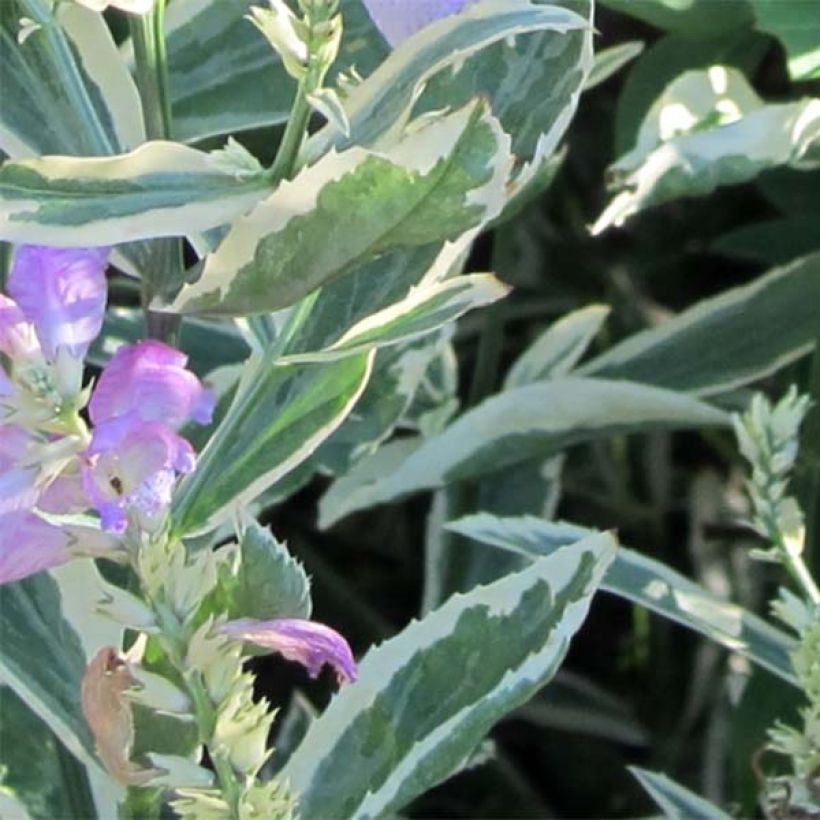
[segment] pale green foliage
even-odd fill
[[[629,767],[632,773],[661,809],[666,820],[730,820],[730,816],[713,804],[672,780],[668,776],[636,767]]]

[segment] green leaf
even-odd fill
[[[320,502],[320,520],[323,527],[356,510],[393,500],[412,493],[478,477],[538,457],[543,459],[557,454],[569,446],[594,439],[629,432],[726,423],[727,417],[716,409],[683,395],[635,383],[573,378],[563,378],[523,386],[492,397],[463,415],[440,434],[427,439],[391,471],[376,475],[366,460],[332,486]]]
[[[52,820],[59,817],[94,815],[95,809],[82,768],[60,746],[54,735],[47,727],[10,688],[3,686],[0,690],[0,760],[2,787],[10,790],[21,802],[33,820]],[[15,817],[0,803],[0,817]],[[67,782],[67,776],[72,778],[73,782]]]
[[[205,259],[198,281],[183,288],[171,308],[176,311],[242,315],[270,311],[291,305],[330,280],[354,269],[382,254],[403,248],[455,239],[472,228],[494,217],[502,207],[509,163],[508,139],[482,104],[473,104],[455,113],[424,124],[382,155],[359,148],[330,154],[289,181],[232,226],[219,248]]]
[[[680,624],[696,631],[731,651],[743,655],[793,685],[798,685],[792,667],[790,656],[796,645],[794,639],[755,615],[728,601],[722,600],[669,567],[630,549],[621,547],[602,582],[601,588],[642,606]],[[533,558],[538,558],[590,534],[591,530],[562,522],[547,522],[531,516],[506,518],[480,513],[448,523],[448,529],[490,545]]]
[[[719,186],[748,181],[766,169],[782,165],[799,166],[807,164],[806,155],[820,143],[820,98],[776,105],[764,105],[740,72],[724,66],[713,66],[705,71],[689,71],[672,82],[652,106],[639,129],[636,146],[609,168],[613,188],[620,190],[593,226],[593,233],[599,233],[611,226],[620,226],[630,217],[646,208],[685,196],[705,196]]]
[[[250,502],[305,461],[342,423],[364,390],[372,368],[372,354],[362,354],[329,364],[279,366],[269,358],[246,371],[246,380],[239,388],[233,403],[200,457],[197,470],[184,481],[176,494],[172,515],[176,533],[189,535],[208,531],[230,517],[232,510]]]
[[[98,244],[102,241],[112,244],[160,236],[179,236],[221,225],[257,202],[269,188],[262,175],[241,176],[222,170],[216,157],[175,143],[158,141],[146,144],[127,155],[101,158],[46,157],[5,163],[0,170],[0,238],[7,241],[77,246]]]
[[[589,22],[573,12],[553,5],[539,5],[526,0],[487,0],[434,23],[403,43],[365,80],[350,90],[344,105],[352,128],[348,137],[328,125],[310,139],[305,150],[305,160],[313,161],[334,146],[338,150],[354,145],[375,146],[382,138],[395,137],[406,123],[425,83],[444,69],[456,65],[463,65],[470,56],[499,42],[535,31],[550,31],[562,34],[589,29]],[[515,71],[528,70],[519,61]],[[581,84],[586,73],[575,79]],[[448,97],[448,105],[454,104],[454,97]],[[567,77],[564,82],[572,83],[574,79]],[[459,102],[467,103],[463,95]],[[532,98],[526,106],[532,108]]]
[[[774,270],[748,285],[726,291],[715,297],[704,300],[665,323],[630,337],[582,366],[578,372],[590,376],[632,380],[702,395],[724,392],[768,375],[811,350],[818,334],[816,305],[820,303],[820,253],[815,253],[783,268]]]
[[[757,27],[777,37],[785,47],[787,52],[789,73],[792,79],[804,81],[820,79],[820,24],[815,6],[802,0],[751,0],[757,22]]]
[[[803,216],[795,216],[757,222],[742,226],[721,236],[711,244],[710,251],[729,256],[738,257],[770,265],[784,265],[799,257],[820,249],[820,214],[810,214]]]
[[[610,535],[596,535],[491,585],[449,600],[445,605],[370,652],[361,663],[359,682],[343,689],[323,715],[315,721],[281,775],[299,796],[300,813],[309,817],[363,818],[390,815],[457,769],[481,741],[488,729],[508,712],[525,702],[554,675],[568,648],[570,640],[583,621],[600,578],[615,554],[616,542]],[[459,686],[453,686],[453,669],[459,669]]]
[[[99,155],[116,153],[135,147],[144,140],[141,103],[134,83],[124,63],[120,60],[108,28],[102,16],[74,3],[60,3],[53,13],[45,0],[7,0],[0,5],[0,86],[3,90],[3,104],[0,110],[0,148],[11,157],[26,157],[39,154]],[[29,17],[39,26],[21,43],[17,40],[21,17]]]
[[[593,305],[567,314],[544,331],[510,367],[504,382],[505,389],[515,388],[541,380],[564,376],[571,372],[599,331],[610,311],[609,307],[602,305]]]
[[[377,347],[390,346],[414,340],[435,331],[458,318],[470,310],[490,304],[507,295],[510,288],[490,274],[477,274],[453,278],[445,282],[414,288],[404,300],[372,314],[349,329],[330,347],[313,353],[293,354],[283,358],[283,363],[332,361]]]
[[[681,33],[691,37],[713,37],[717,34],[749,26],[754,20],[749,0],[666,0],[600,0],[605,6],[634,17],[662,29]]]
[[[217,134],[226,134],[285,122],[290,112],[297,84],[286,72],[280,60],[264,38],[245,18],[255,0],[174,0],[167,11],[166,32],[174,131],[174,138],[184,141],[193,141]],[[359,0],[343,0],[344,30],[341,52],[329,75],[329,83],[335,82],[340,72],[349,70],[354,64],[361,75],[368,76],[387,54],[388,49],[376,30]]]
[[[290,553],[285,544],[277,540],[270,531],[251,521],[242,534],[238,545],[224,548],[216,554],[223,559],[219,566],[218,586],[205,605],[208,611],[225,612],[230,619],[249,618],[264,620],[275,618],[308,618],[311,612],[310,583],[303,567]],[[230,555],[223,554],[230,549]]]
[[[632,149],[640,125],[655,100],[673,80],[686,71],[717,65],[735,66],[750,77],[770,47],[770,40],[766,36],[748,29],[730,30],[719,37],[692,38],[678,34],[667,35],[654,42],[631,68],[618,98],[615,116],[615,148],[617,157]]]
[[[710,802],[677,783],[665,775],[633,766],[628,768],[661,809],[668,820],[730,820],[731,816]]]
[[[643,41],[628,41],[599,51],[595,56],[594,65],[585,83],[584,90],[588,91],[603,83],[643,52],[645,45]]]

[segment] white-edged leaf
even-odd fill
[[[593,305],[567,314],[546,329],[511,366],[505,378],[505,389],[515,388],[541,380],[565,376],[572,370],[584,354],[609,314],[610,308],[604,305]]]
[[[470,310],[490,304],[507,295],[510,288],[490,274],[473,274],[454,278],[442,283],[414,288],[403,301],[377,312],[358,322],[330,347],[315,353],[294,354],[283,358],[281,363],[289,363],[333,360],[376,347],[383,347],[411,341],[428,334],[455,320]]]
[[[575,378],[568,377],[522,386],[491,397],[459,418],[441,433],[428,439],[390,473],[384,473],[369,481],[362,481],[360,470],[369,475],[367,459],[332,486],[320,503],[320,520],[324,527],[358,509],[393,500],[417,491],[433,489],[462,480],[475,478],[538,457],[546,459],[575,444],[594,439],[633,431],[727,424],[727,416],[719,410],[682,394],[630,382]]]
[[[609,168],[613,188],[620,190],[592,227],[593,233],[599,233],[611,226],[620,226],[630,217],[644,209],[679,197],[707,195],[720,185],[736,184],[750,180],[766,169],[784,165],[814,167],[805,156],[820,142],[820,99],[806,99],[789,103],[765,105],[755,93],[740,71],[726,66],[713,66],[705,70],[688,72],[675,79],[653,105],[640,127],[636,147]]]
[[[439,609],[405,628],[398,636],[371,650],[361,663],[359,680],[341,691],[323,715],[314,722],[281,774],[299,796],[300,811],[308,817],[373,818],[392,814],[456,770],[477,747],[490,727],[508,712],[526,701],[553,676],[566,652],[571,638],[582,624],[598,582],[615,554],[617,544],[611,534],[596,535],[485,587],[452,598]],[[453,669],[459,669],[459,686],[453,686]]]
[[[500,41],[530,32],[548,30],[563,33],[588,29],[589,22],[568,9],[549,5],[538,5],[527,0],[486,0],[463,11],[435,22],[404,42],[365,80],[350,90],[345,106],[351,131],[347,137],[328,125],[307,142],[305,159],[314,160],[333,147],[340,149],[352,145],[374,145],[387,134],[397,135],[406,123],[423,84],[445,68],[462,64],[471,55]]]
[[[628,379],[701,395],[720,393],[766,376],[812,350],[817,337],[817,306],[820,302],[820,251],[772,271],[748,285],[732,289],[700,302],[663,324],[630,337],[580,367],[578,373],[595,377]]]
[[[723,600],[664,564],[630,549],[621,547],[601,584],[601,588],[633,602],[700,633],[731,651],[741,654],[793,685],[797,685],[790,658],[796,644],[794,639],[757,616],[730,602]],[[447,524],[448,529],[482,542],[533,558],[544,556],[591,533],[589,529],[563,522],[547,522],[531,516],[499,517],[480,512]]]
[[[278,366],[272,361],[258,363],[256,371],[248,370],[246,383],[241,385],[233,403],[199,458],[197,470],[186,479],[176,493],[172,515],[176,533],[190,535],[211,530],[230,517],[233,510],[250,502],[309,458],[315,451],[343,422],[364,390],[371,372],[373,357],[372,353],[351,356],[340,361],[324,364]]]
[[[682,786],[663,774],[633,766],[628,769],[661,809],[667,820],[730,820],[731,816],[717,806]]]
[[[245,216],[237,219],[216,251],[205,259],[198,280],[183,288],[171,307],[172,311],[241,314],[268,312],[293,304],[323,284],[391,251],[453,239],[496,216],[501,210],[511,159],[508,153],[509,140],[483,104],[475,103],[449,115],[426,123],[382,155],[357,147],[338,153],[332,152],[287,182]]]
[[[263,177],[238,176],[221,170],[217,161],[206,153],[171,142],[149,142],[126,155],[96,158],[53,156],[4,163],[0,171],[0,238],[11,242],[73,246],[95,245],[101,242],[111,244],[162,236],[179,236],[221,225],[257,202],[269,188]]]
[[[72,3],[60,3],[53,12],[46,0],[5,0],[0,6],[0,86],[4,100],[0,112],[0,149],[12,157],[29,157],[42,154],[98,155],[115,153],[135,147],[144,139],[140,99],[126,66],[119,58],[110,32],[101,15]],[[20,19],[27,16],[38,26],[21,44],[17,37]]]

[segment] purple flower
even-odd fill
[[[210,423],[215,404],[215,398],[186,367],[188,359],[184,354],[158,341],[146,341],[133,345],[121,347],[112,358],[101,375],[89,405],[90,418],[97,426],[113,419],[128,418],[132,423],[157,421],[176,428],[190,419],[202,424]]]
[[[86,452],[83,470],[83,485],[88,497],[99,512],[103,529],[121,534],[128,528],[130,513],[134,513],[141,527],[151,530],[158,524],[171,501],[176,475],[191,472],[195,465],[195,456],[191,445],[167,426],[157,421],[133,423],[127,416],[104,423],[95,429],[91,444]]]
[[[105,312],[107,286],[105,272],[110,248],[59,248],[26,245],[17,247],[7,289],[26,318],[33,326],[45,357],[52,362],[57,362],[60,350],[64,350],[74,359],[83,359],[91,343],[100,332]]]
[[[295,661],[305,666],[311,677],[316,677],[326,663],[333,667],[340,683],[356,681],[357,677],[357,667],[348,643],[340,634],[323,624],[301,619],[278,619],[267,621],[241,619],[226,623],[219,629],[225,634],[243,641],[247,641],[280,654],[289,660]]]
[[[458,13],[477,0],[364,0],[364,4],[374,22],[389,43],[394,48],[421,29],[439,19]]]
[[[0,292],[0,351],[13,360],[25,360],[35,358],[40,355],[40,345],[35,333],[33,325],[27,321],[22,311],[15,301]]]
[[[0,515],[13,511],[30,509],[36,504],[39,492],[36,483],[38,472],[37,468],[26,463],[29,455],[29,448],[33,441],[31,435],[22,428],[11,425],[0,425]]]
[[[16,511],[0,516],[0,584],[16,581],[41,571],[67,562],[72,556],[68,548],[71,536],[32,513],[24,511]]]

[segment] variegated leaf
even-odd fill
[[[326,364],[279,366],[269,358],[248,369],[245,380],[240,384],[233,402],[199,459],[197,470],[185,480],[177,492],[172,513],[174,530],[180,534],[194,534],[210,530],[231,516],[233,510],[250,502],[309,458],[314,452],[342,423],[364,390],[370,375],[373,353],[352,356],[340,361]]]
[[[641,125],[635,148],[611,166],[612,188],[621,189],[593,226],[594,234],[621,224],[641,210],[682,196],[702,196],[710,193],[718,186],[748,181],[764,170],[781,165],[812,166],[806,155],[820,144],[820,99],[807,99],[791,103],[764,105],[739,70],[722,66],[713,66],[705,71],[688,72],[674,80],[652,107]]]
[[[430,333],[455,320],[468,311],[492,303],[508,294],[510,288],[490,274],[476,274],[458,277],[427,287],[413,288],[406,298],[400,302],[370,315],[353,326],[337,341],[329,347],[314,353],[294,354],[283,358],[283,363],[318,361],[331,361],[374,348],[390,346],[414,340]]]
[[[500,213],[509,168],[508,139],[483,104],[473,104],[453,114],[425,123],[384,154],[357,148],[329,154],[290,181],[284,181],[272,195],[235,222],[218,249],[205,259],[198,280],[183,288],[171,307],[172,311],[229,314],[260,313],[291,305],[323,284],[393,250],[454,239]]]
[[[471,55],[494,44],[529,32],[549,30],[558,33],[589,29],[589,22],[568,9],[550,5],[541,5],[525,0],[486,0],[456,15],[437,21],[403,43],[364,81],[352,88],[344,103],[351,129],[348,137],[328,125],[312,138],[306,147],[304,158],[313,161],[333,147],[340,149],[353,145],[375,145],[388,136],[395,138],[409,119],[412,108],[424,84],[446,68],[463,64]],[[451,97],[447,105],[454,104]]]
[[[281,774],[299,796],[299,812],[308,817],[373,818],[392,814],[456,770],[475,749],[491,726],[508,712],[526,701],[554,675],[587,612],[591,597],[616,551],[616,542],[610,535],[596,535],[495,583],[449,600],[445,605],[370,652],[361,663],[359,682],[342,690],[324,714],[314,722]],[[453,686],[452,672],[459,668],[459,686]]]
[[[391,472],[383,472],[374,478],[366,461],[332,486],[320,503],[320,518],[323,527],[356,510],[393,500],[417,491],[437,488],[459,481],[476,478],[535,457],[546,458],[580,442],[630,431],[727,424],[727,416],[714,408],[687,396],[635,383],[575,378],[563,378],[523,386],[492,397],[463,415],[440,434],[425,441]]]
[[[73,3],[59,3],[53,11],[47,0],[5,0],[0,6],[0,84],[4,102],[0,110],[0,150],[15,158],[47,154],[100,155],[117,153],[138,146],[144,139],[140,98],[125,64],[119,57],[110,32],[101,15]],[[36,26],[21,43],[18,39],[20,20],[27,16]]]
[[[13,242],[72,246],[95,245],[102,241],[112,244],[160,236],[179,236],[221,225],[257,202],[269,188],[263,174],[241,176],[222,170],[216,157],[175,143],[158,141],[147,143],[129,154],[102,158],[46,157],[7,163],[0,168],[0,239]]]
[[[701,395],[720,393],[764,377],[812,350],[817,337],[817,306],[820,302],[820,253],[814,253],[783,268],[774,270],[748,285],[726,291],[717,296],[702,301],[667,322],[628,338],[582,366],[578,372],[588,376],[633,380]]]
[[[664,564],[631,549],[620,548],[600,587],[700,633],[730,650],[743,655],[788,682],[797,685],[790,658],[796,644],[793,638],[760,618],[729,601],[723,600]],[[591,530],[563,522],[547,522],[531,516],[503,517],[480,513],[447,524],[448,529],[482,542],[533,558],[542,557],[583,537],[590,535]]]

